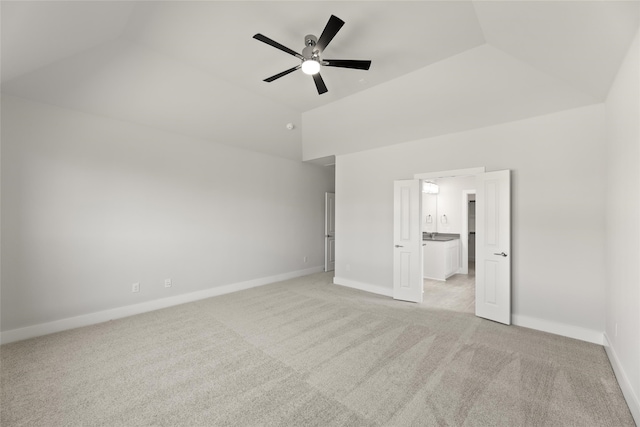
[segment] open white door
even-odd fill
[[[421,193],[420,188],[420,180],[400,180],[394,182],[394,290],[393,295],[394,299],[421,303],[423,298],[422,257],[422,238],[420,226],[421,207],[420,200]]]
[[[476,217],[476,315],[491,320],[509,325],[511,321],[511,284],[510,221],[510,170],[492,172],[477,174]]]
[[[325,193],[325,271],[333,271],[335,268],[335,193]]]

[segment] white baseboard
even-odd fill
[[[598,331],[588,329],[546,320],[519,315],[512,315],[512,323],[515,325],[537,330],[567,337],[601,345],[603,344],[603,333]],[[336,276],[334,278],[334,284],[390,297],[393,297],[393,289],[356,281]]]
[[[393,296],[393,289],[383,287],[366,283],[355,281],[348,279],[342,278],[335,276],[333,280],[335,284],[368,292],[386,296],[391,297]]]
[[[552,321],[551,321],[519,315],[512,315],[512,323],[515,325],[528,328],[563,336],[588,342],[600,345],[603,345],[603,334],[602,332]]]
[[[323,266],[306,269],[236,283],[194,292],[111,309],[63,319],[6,331],[0,333],[0,343],[4,344],[53,333],[104,322],[190,302],[248,289],[294,278],[324,271]]]
[[[611,345],[606,333],[605,331],[604,336],[604,347],[616,377],[631,413],[637,425],[640,425],[640,399],[638,395],[634,390],[625,371],[618,358],[615,349]]]

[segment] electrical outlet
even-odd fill
[[[351,267],[350,264],[347,264],[346,267],[346,271],[349,272],[351,271]]]
[[[166,278],[168,279],[165,279],[164,284],[165,288],[168,288],[172,286],[172,280],[170,278]]]
[[[306,263],[308,262],[308,257],[306,256],[303,257],[303,262]]]
[[[140,283],[133,283],[132,286],[132,292],[135,293],[136,293],[140,291]]]

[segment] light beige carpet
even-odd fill
[[[442,311],[333,285],[331,274],[322,273],[101,324],[1,346],[1,426],[140,426],[347,425],[587,426],[630,426],[634,425],[602,346],[595,345],[513,326],[505,326],[476,318],[471,314]]]

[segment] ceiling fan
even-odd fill
[[[305,36],[305,47],[300,54],[265,36],[259,33],[252,37],[267,44],[268,44],[301,60],[301,64],[265,79],[264,82],[272,82],[277,79],[300,69],[306,74],[312,75],[314,81],[319,95],[328,92],[327,88],[319,72],[322,65],[325,66],[366,70],[370,68],[371,60],[346,60],[322,59],[321,55],[330,42],[335,36],[344,24],[344,21],[332,14],[319,39],[313,35],[309,35]]]

